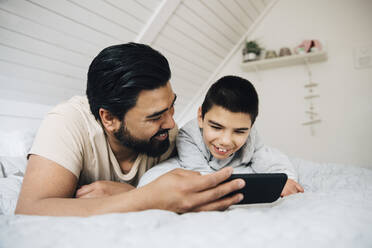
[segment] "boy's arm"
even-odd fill
[[[31,155],[29,160],[15,214],[21,214],[66,216],[85,216],[108,213],[119,212],[141,211],[147,209],[161,209],[168,210],[180,213],[191,211],[222,210],[241,200],[241,195],[235,195],[231,197],[220,199],[222,196],[239,189],[244,186],[244,180],[236,180],[219,185],[231,175],[233,169],[227,168],[215,173],[203,176],[196,172],[179,169],[169,172],[159,178],[153,182],[141,188],[118,194],[111,196],[98,198],[80,199],[73,198],[76,189],[77,179],[73,173],[63,167],[52,161],[37,155]]]
[[[292,194],[300,192],[305,192],[301,185],[297,181],[297,174],[292,164],[289,160],[287,156],[276,149],[265,146],[262,142],[256,130],[254,130],[254,142],[255,148],[252,160],[252,169],[258,173],[284,173],[288,175],[288,179],[281,193],[282,197]]]
[[[181,166],[186,169],[200,171],[214,171],[210,167],[207,159],[205,156],[206,151],[202,151],[198,146],[197,142],[203,142],[201,135],[199,140],[195,140],[188,132],[183,129],[181,129],[178,134],[176,141],[177,150],[178,154],[179,161]]]
[[[297,181],[297,174],[292,164],[286,155],[282,153],[278,150],[264,145],[256,129],[252,129],[253,134],[254,148],[254,153],[252,159],[252,163],[251,165],[253,170],[258,173],[283,173],[287,174],[288,178],[293,179],[291,180]]]

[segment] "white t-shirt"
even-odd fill
[[[149,169],[156,164],[168,158],[172,153],[175,146],[175,141],[178,131],[177,127],[173,128],[169,133],[170,145],[169,150],[159,157],[150,157],[144,154],[139,154],[130,171],[126,174],[123,173],[115,156],[112,151],[100,122],[96,120],[89,107],[87,97],[83,96],[75,96],[68,101],[57,106],[47,114],[39,129],[29,154],[34,154],[42,156],[57,163],[73,173],[79,179],[78,184],[81,185],[88,184],[98,180],[107,180],[130,183],[131,185],[136,186],[140,177]]]

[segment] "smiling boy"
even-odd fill
[[[194,170],[207,173],[219,170],[227,166],[233,167],[235,173],[287,173],[288,179],[281,195],[284,196],[299,192],[303,192],[303,188],[297,182],[297,175],[289,159],[283,154],[275,149],[264,146],[256,130],[253,125],[258,114],[258,96],[254,87],[249,81],[239,77],[233,76],[225,76],[212,85],[208,91],[202,105],[198,110],[198,117],[185,125],[179,132],[176,142],[180,165],[187,169]]]

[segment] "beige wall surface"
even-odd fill
[[[372,167],[372,67],[356,69],[354,59],[355,49],[370,47],[370,55],[372,48],[372,1],[360,0],[353,1],[343,0],[338,1],[334,0],[330,1],[314,0],[315,1],[280,0],[274,6],[270,12],[262,22],[253,32],[249,38],[258,40],[265,48],[278,51],[282,46],[294,47],[305,39],[319,39],[327,46],[328,60],[324,62],[310,64],[313,82],[317,83],[318,87],[314,89],[314,93],[319,94],[320,98],[314,99],[314,107],[322,122],[314,126],[315,136],[311,135],[310,128],[301,124],[309,120],[309,116],[305,113],[309,108],[309,102],[303,98],[309,93],[303,86],[309,81],[307,69],[304,64],[254,72],[246,72],[241,69],[241,49],[233,56],[216,78],[230,74],[237,75],[247,78],[255,85],[260,97],[260,111],[257,123],[257,128],[267,144],[278,148],[292,157],[299,157],[309,160],[321,162],[331,162]],[[196,117],[196,109],[202,99],[199,99],[184,118],[189,119]]]

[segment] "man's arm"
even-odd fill
[[[147,209],[161,209],[173,211],[179,213],[191,211],[223,210],[242,199],[242,195],[238,194],[231,197],[219,199],[229,193],[244,187],[244,180],[237,179],[228,183],[220,184],[230,176],[232,172],[232,168],[226,168],[218,172],[203,176],[196,172],[177,169],[165,174],[153,182],[143,187],[111,196],[98,198],[73,198],[76,189],[77,181],[76,176],[66,169],[54,162],[40,156],[35,155],[31,155],[29,160],[15,214],[49,215],[70,216],[87,216],[107,213],[120,212],[140,211]]]
[[[127,183],[123,183],[119,182],[104,180],[100,180],[94,182],[90,184],[84,185],[77,190],[75,196],[77,198],[89,198],[100,197],[109,196],[129,191],[130,190],[135,189],[135,187]]]

